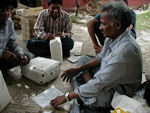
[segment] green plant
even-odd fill
[[[72,23],[76,23],[84,25],[87,25],[87,23],[90,19],[91,21],[91,17],[77,16],[71,16],[72,22]]]
[[[72,21],[73,23],[77,23],[79,18],[78,16],[71,16]]]
[[[150,10],[149,10],[145,13],[141,14],[137,14],[137,23],[136,21],[137,25],[136,28],[140,30],[143,29],[150,29]]]

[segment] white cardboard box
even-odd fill
[[[56,60],[62,62],[63,58],[62,48],[62,44],[60,38],[61,37],[55,37],[55,39],[51,40],[50,39],[49,45],[50,47],[51,59]]]
[[[60,62],[55,60],[50,59],[41,57],[37,57],[33,59],[29,62],[30,63],[26,65],[22,67],[21,66],[21,71],[22,75],[35,82],[39,84],[44,84],[48,82],[49,82],[54,79],[59,75],[60,69]]]
[[[0,70],[0,111],[2,111],[10,102],[12,98],[11,97],[8,90],[4,80],[3,77],[2,73],[1,72]]]
[[[8,70],[7,69],[8,74],[14,78],[16,80],[20,80],[22,76],[21,71],[21,70],[20,66],[17,66],[12,68]]]
[[[81,55],[82,48],[83,44],[83,42],[76,42],[78,41],[74,42],[74,47],[73,48],[70,52],[74,54],[75,55]]]

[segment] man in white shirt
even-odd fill
[[[55,107],[66,102],[68,100],[77,98],[78,100],[76,104],[79,109],[72,109],[70,113],[109,113],[110,111],[112,98],[115,91],[121,94],[123,94],[131,97],[135,95],[135,93],[141,82],[142,72],[142,56],[141,51],[137,43],[133,37],[132,37],[128,28],[130,26],[132,19],[130,12],[126,5],[122,2],[114,2],[106,4],[103,8],[102,7],[100,20],[101,22],[100,28],[103,34],[106,38],[102,51],[93,59],[87,56],[83,56],[78,62],[78,67],[66,70],[62,76],[63,80],[72,81],[73,87],[74,87],[74,91],[64,94],[66,95],[59,96],[52,100],[51,104]]]

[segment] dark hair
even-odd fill
[[[0,9],[2,10],[6,8],[8,8],[9,4],[9,0],[4,0],[4,1],[0,3]]]
[[[111,2],[105,5],[101,10],[101,12],[108,11],[109,11],[109,14],[108,15],[113,22],[119,21],[121,23],[122,29],[125,29],[130,26],[132,19],[131,15],[130,10],[125,4],[125,3],[118,1],[114,2]]]
[[[48,0],[48,6],[52,3],[57,3],[61,5],[63,4],[63,1],[61,0]]]
[[[18,1],[16,0],[9,0],[9,5],[14,6],[14,8],[17,8],[18,6]]]
[[[5,9],[6,11],[9,7],[9,1],[7,0],[3,0],[5,1],[1,2],[0,7],[0,29],[4,29],[6,24],[6,22],[5,15],[3,14]]]
[[[8,8],[10,6],[14,6],[14,8],[17,8],[18,4],[18,1],[16,0],[4,0],[0,5],[0,9],[2,10]]]
[[[122,0],[126,3],[128,3],[128,0]]]

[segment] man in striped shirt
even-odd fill
[[[73,48],[74,42],[71,38],[72,33],[71,32],[72,24],[71,19],[68,13],[62,10],[62,0],[48,0],[48,9],[44,10],[40,13],[34,26],[34,30],[35,30],[34,34],[35,38],[28,40],[27,45],[28,50],[34,54],[38,56],[49,56],[50,54],[49,40],[51,40],[55,38],[56,37],[60,37],[61,39],[63,52],[63,56],[65,57],[69,57],[70,55],[70,50]]]

